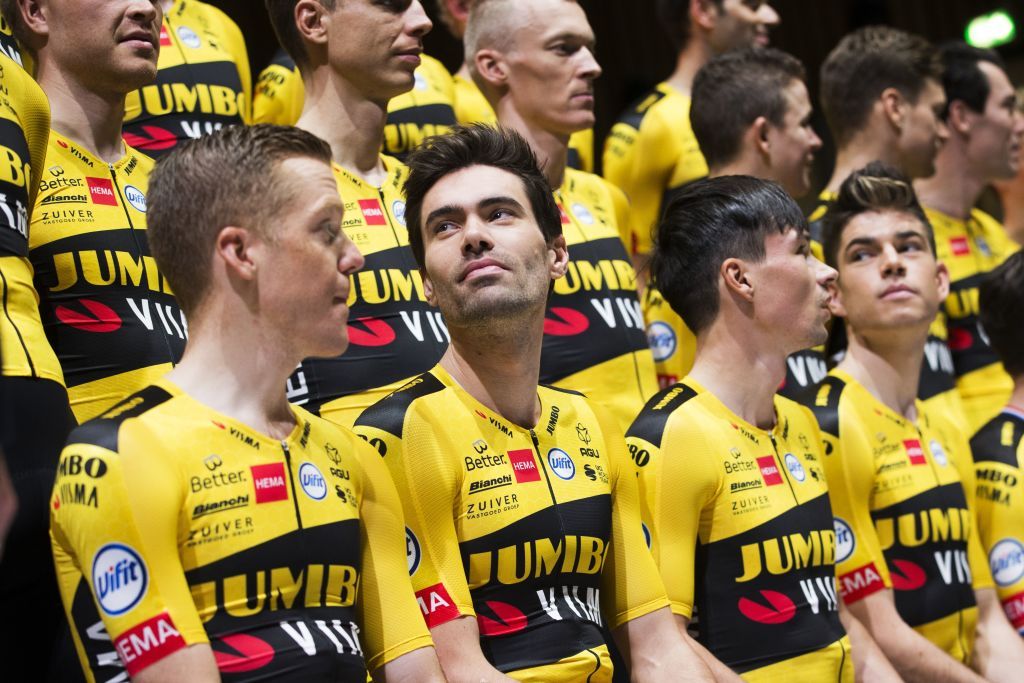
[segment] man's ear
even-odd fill
[[[422,266],[419,270],[423,286],[424,297],[428,304],[433,307],[437,307],[437,302],[435,293],[432,282],[425,269]]]
[[[475,69],[480,78],[493,88],[501,88],[507,85],[509,70],[503,54],[496,50],[487,48],[478,50],[474,57]]]
[[[940,260],[937,264],[936,281],[938,293],[941,301],[945,301],[949,294],[950,290],[950,283],[951,279],[949,271],[945,263]]]
[[[967,135],[972,127],[974,120],[973,113],[963,100],[951,100],[948,105],[948,114],[945,123],[948,129],[952,132],[954,131],[962,135]]]
[[[827,287],[830,294],[830,298],[828,306],[829,310],[834,317],[842,318],[846,318],[847,314],[841,291],[837,283],[834,282]]]
[[[327,30],[330,20],[324,6],[315,0],[298,0],[295,6],[293,16],[296,27],[302,39],[320,46],[325,46],[327,42]]]
[[[753,303],[755,292],[755,287],[750,275],[749,264],[741,258],[727,258],[720,267],[720,273],[726,289],[732,296],[738,297],[748,303]]]
[[[713,29],[719,16],[718,6],[711,0],[690,0],[689,15],[689,20],[691,27],[700,27],[708,31]]]
[[[224,265],[229,277],[249,281],[254,280],[258,269],[257,259],[254,258],[253,247],[256,241],[252,232],[244,228],[232,226],[222,228],[218,233],[215,242],[215,254]]]
[[[567,266],[569,261],[569,255],[567,246],[564,235],[559,235],[548,245],[548,251],[550,258],[549,269],[549,273],[552,280],[558,279],[564,276],[567,270]]]
[[[771,148],[770,135],[770,124],[766,117],[758,116],[748,129],[748,134],[751,135],[752,143],[761,155],[767,157],[770,155]]]
[[[898,131],[902,132],[907,114],[908,104],[902,93],[896,88],[891,87],[885,89],[881,94],[879,100],[879,104],[887,121]]]
[[[17,0],[13,9],[14,12],[19,12],[21,19],[30,33],[39,35],[40,37],[45,38],[49,36],[48,11],[39,0]]]

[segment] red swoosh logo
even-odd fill
[[[394,341],[396,337],[394,330],[384,320],[368,317],[358,319],[354,322],[361,324],[364,329],[352,325],[348,325],[348,334],[350,343],[358,346],[371,347],[378,347],[387,345]]]
[[[551,307],[548,312],[549,317],[544,318],[544,333],[556,336],[574,336],[582,333],[589,328],[589,321],[585,315],[573,309],[561,307]]]
[[[63,305],[56,306],[55,315],[63,323],[74,328],[88,332],[103,333],[115,332],[121,328],[122,320],[112,308],[100,302],[87,299],[81,299],[77,302],[92,315],[81,313]]]
[[[165,129],[156,126],[144,125],[140,127],[147,137],[129,132],[123,132],[123,137],[126,143],[131,146],[139,149],[158,150],[164,150],[172,148],[177,145],[177,136]]]
[[[739,611],[745,616],[753,621],[764,624],[775,625],[784,623],[792,619],[796,611],[796,607],[793,601],[787,596],[779,592],[768,590],[760,590],[760,594],[769,606],[764,605],[744,597],[739,600],[738,605]]]
[[[967,330],[960,328],[954,328],[949,331],[948,344],[951,350],[956,351],[963,351],[971,348],[974,342],[973,335]]]
[[[517,632],[526,628],[527,618],[518,608],[506,603],[488,600],[485,604],[493,611],[500,621],[481,615],[477,616],[480,633],[489,636],[497,636]]]
[[[214,650],[215,659],[219,670],[225,672],[246,672],[261,668],[268,664],[273,660],[275,653],[273,648],[263,640],[247,634],[234,634],[218,639],[218,643],[226,645],[238,654]]]
[[[907,560],[895,559],[891,562],[893,566],[890,575],[894,590],[907,591],[917,590],[922,587],[926,582],[927,576],[924,570],[918,565]]]

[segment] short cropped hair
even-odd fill
[[[740,153],[744,133],[757,118],[763,116],[774,126],[781,127],[788,108],[784,90],[795,80],[805,79],[805,68],[797,58],[774,48],[746,48],[725,53],[710,60],[698,72],[693,83],[690,116],[691,125],[702,154],[710,167],[714,168],[733,161]]]
[[[765,239],[773,233],[784,234],[790,229],[806,230],[806,220],[796,202],[776,183],[748,176],[737,175],[701,179],[684,187],[669,203],[658,226],[650,267],[653,282],[674,311],[679,314],[694,333],[699,334],[713,323],[719,312],[719,273],[721,265],[727,258],[740,258],[759,263],[766,257]]]
[[[298,0],[264,0],[274,32],[280,44],[293,60],[301,72],[307,71],[310,63],[306,47],[296,25],[294,13]],[[336,0],[317,0],[327,11],[333,11],[336,6]]]
[[[273,240],[273,225],[278,217],[290,209],[290,201],[277,168],[285,159],[307,157],[331,164],[331,150],[327,143],[310,133],[294,127],[262,124],[254,126],[230,126],[180,146],[159,161],[149,179],[147,223],[148,241],[160,271],[168,280],[186,317],[196,311],[206,294],[210,283],[209,258],[220,230],[231,225],[250,228]]]
[[[972,110],[978,113],[984,112],[990,89],[988,79],[978,66],[982,62],[988,62],[1005,71],[1005,63],[997,53],[991,50],[974,47],[960,41],[950,41],[939,47],[944,69],[942,81],[948,103],[957,100],[962,101]]]
[[[678,51],[686,47],[692,36],[689,15],[690,0],[656,0],[656,7],[658,18],[663,28]],[[718,7],[722,7],[724,0],[709,0]]]
[[[979,321],[1006,370],[1014,379],[1024,375],[1024,251],[1018,251],[986,275],[979,287]]]
[[[840,145],[849,141],[866,123],[874,103],[886,88],[896,88],[910,103],[916,103],[929,78],[941,83],[942,67],[938,52],[927,40],[919,36],[886,26],[869,26],[846,35],[827,57],[821,68],[821,106],[832,133]]]
[[[491,127],[480,123],[466,126],[454,126],[447,134],[430,137],[407,158],[409,173],[404,185],[406,200],[406,215],[410,247],[420,268],[425,267],[422,208],[425,196],[434,185],[445,176],[465,168],[476,165],[496,167],[518,177],[522,183],[538,226],[548,244],[562,234],[561,216],[547,180],[541,171],[535,154],[524,138],[512,129]]]
[[[492,49],[507,50],[511,45],[512,38],[519,27],[524,11],[518,0],[476,0],[470,10],[467,21],[466,31],[463,37],[465,62],[469,67],[472,74],[476,74],[475,55],[480,49]]]

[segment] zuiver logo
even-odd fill
[[[110,543],[101,547],[94,557],[92,565],[92,572],[94,592],[101,608],[107,615],[116,616],[126,613],[135,607],[146,593],[148,578],[146,567],[140,555],[128,545],[117,543]]]

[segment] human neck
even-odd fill
[[[331,147],[333,160],[342,167],[357,174],[371,184],[379,186],[385,181],[386,171],[380,158],[381,144],[387,113],[387,99],[377,101],[368,99],[349,82],[326,66],[311,68],[310,74],[303,76],[306,95],[302,113],[296,125],[324,139]]]
[[[666,80],[669,85],[688,97],[692,90],[692,85],[697,73],[713,56],[712,51],[705,41],[692,37],[687,44],[678,54],[675,68],[673,72]]]
[[[1014,382],[1014,387],[1010,398],[1009,405],[1019,411],[1024,411],[1024,376],[1018,376]]]
[[[498,321],[490,326],[457,327],[450,324],[451,344],[439,363],[464,390],[485,406],[521,427],[533,429],[540,417],[540,405],[537,393],[543,332],[543,309],[539,313]],[[521,330],[516,338],[510,338],[509,330]]]
[[[964,146],[957,141],[949,140],[936,158],[936,172],[933,176],[916,180],[914,186],[920,201],[923,205],[941,212],[953,218],[967,219],[971,211],[987,184],[986,180],[971,172],[971,164],[965,153]]]
[[[497,119],[500,125],[515,130],[527,141],[537,156],[539,164],[552,190],[559,188],[563,184],[568,158],[568,146],[569,136],[542,129],[527,122],[510,103],[509,98],[503,97],[496,106]]]
[[[49,100],[51,112],[51,129],[73,141],[107,163],[114,163],[120,160],[125,153],[122,137],[125,92],[99,92],[88,88],[70,74],[61,70],[48,59],[42,59],[38,66],[37,79]]]
[[[866,388],[871,395],[897,413],[912,421],[917,421],[916,400],[928,327],[923,325],[917,330],[900,329],[870,340],[848,325],[848,347],[845,356],[838,366]]]
[[[709,177],[716,177],[734,175],[746,175],[758,178],[771,179],[770,169],[760,162],[756,153],[752,153],[748,155],[742,155],[729,163],[720,165],[709,169]]]
[[[850,141],[838,150],[834,170],[831,178],[826,186],[826,190],[833,193],[837,193],[843,181],[853,172],[861,169],[869,163],[875,161],[880,161],[899,168],[900,162],[895,141],[886,136],[874,136],[874,129],[865,129],[854,136]]]

